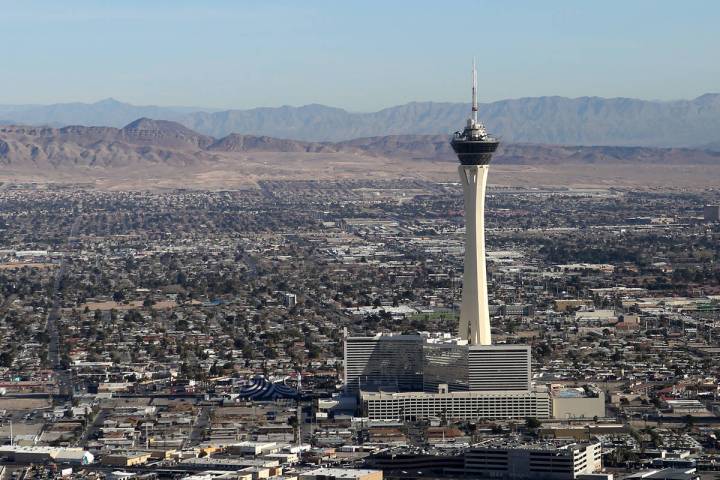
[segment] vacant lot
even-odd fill
[[[0,180],[12,183],[38,182],[43,183],[82,183],[106,190],[162,190],[180,188],[215,190],[256,188],[258,180],[285,180],[392,179],[419,179],[437,181],[456,181],[457,165],[454,160],[436,161],[344,154],[296,153],[254,153],[238,155],[218,155],[215,162],[201,162],[180,167],[161,164],[150,164],[145,168],[99,167],[85,167],[42,170],[14,170],[12,165],[0,170]],[[501,186],[531,186],[608,187],[654,189],[663,188],[682,189],[711,187],[720,183],[720,165],[645,164],[633,165],[625,163],[609,164],[605,163],[539,164],[521,165],[493,165],[489,177],[490,184]]]

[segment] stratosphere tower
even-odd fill
[[[463,187],[466,230],[462,300],[460,313],[459,334],[461,338],[467,340],[470,345],[491,345],[491,332],[488,307],[484,228],[485,191],[490,161],[499,144],[497,139],[488,134],[483,124],[478,121],[477,86],[477,72],[473,61],[472,80],[472,103],[471,114],[463,131],[455,132],[450,144],[458,157],[460,164],[458,168],[460,179]]]

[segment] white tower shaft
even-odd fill
[[[489,165],[459,165],[459,174],[463,186],[466,232],[462,301],[460,315],[460,337],[467,340],[470,345],[491,345],[491,334],[488,305],[484,229],[484,212],[486,184]]]

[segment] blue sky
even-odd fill
[[[137,104],[180,105],[232,108],[320,103],[358,111],[370,111],[412,101],[467,101],[471,59],[476,55],[479,65],[479,99],[485,101],[540,95],[626,97],[661,99],[693,98],[704,93],[720,91],[720,2],[716,1],[470,1],[352,1],[191,1],[173,0],[71,1],[0,1],[0,38],[3,48],[0,76],[0,103],[50,103],[76,101],[90,102],[109,97]]]

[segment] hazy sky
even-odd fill
[[[704,93],[720,91],[720,1],[564,1],[544,0],[512,1],[404,1],[400,0],[316,1],[184,1],[178,0],[58,1],[0,1],[0,39],[2,46],[0,77],[0,103],[50,103],[76,101],[92,102],[109,96],[136,104],[181,105],[233,108],[321,103],[357,111],[370,111],[411,101],[466,101],[468,96],[471,58],[477,56],[479,64],[479,99],[485,101],[540,95],[628,97],[651,99],[693,98]]]

